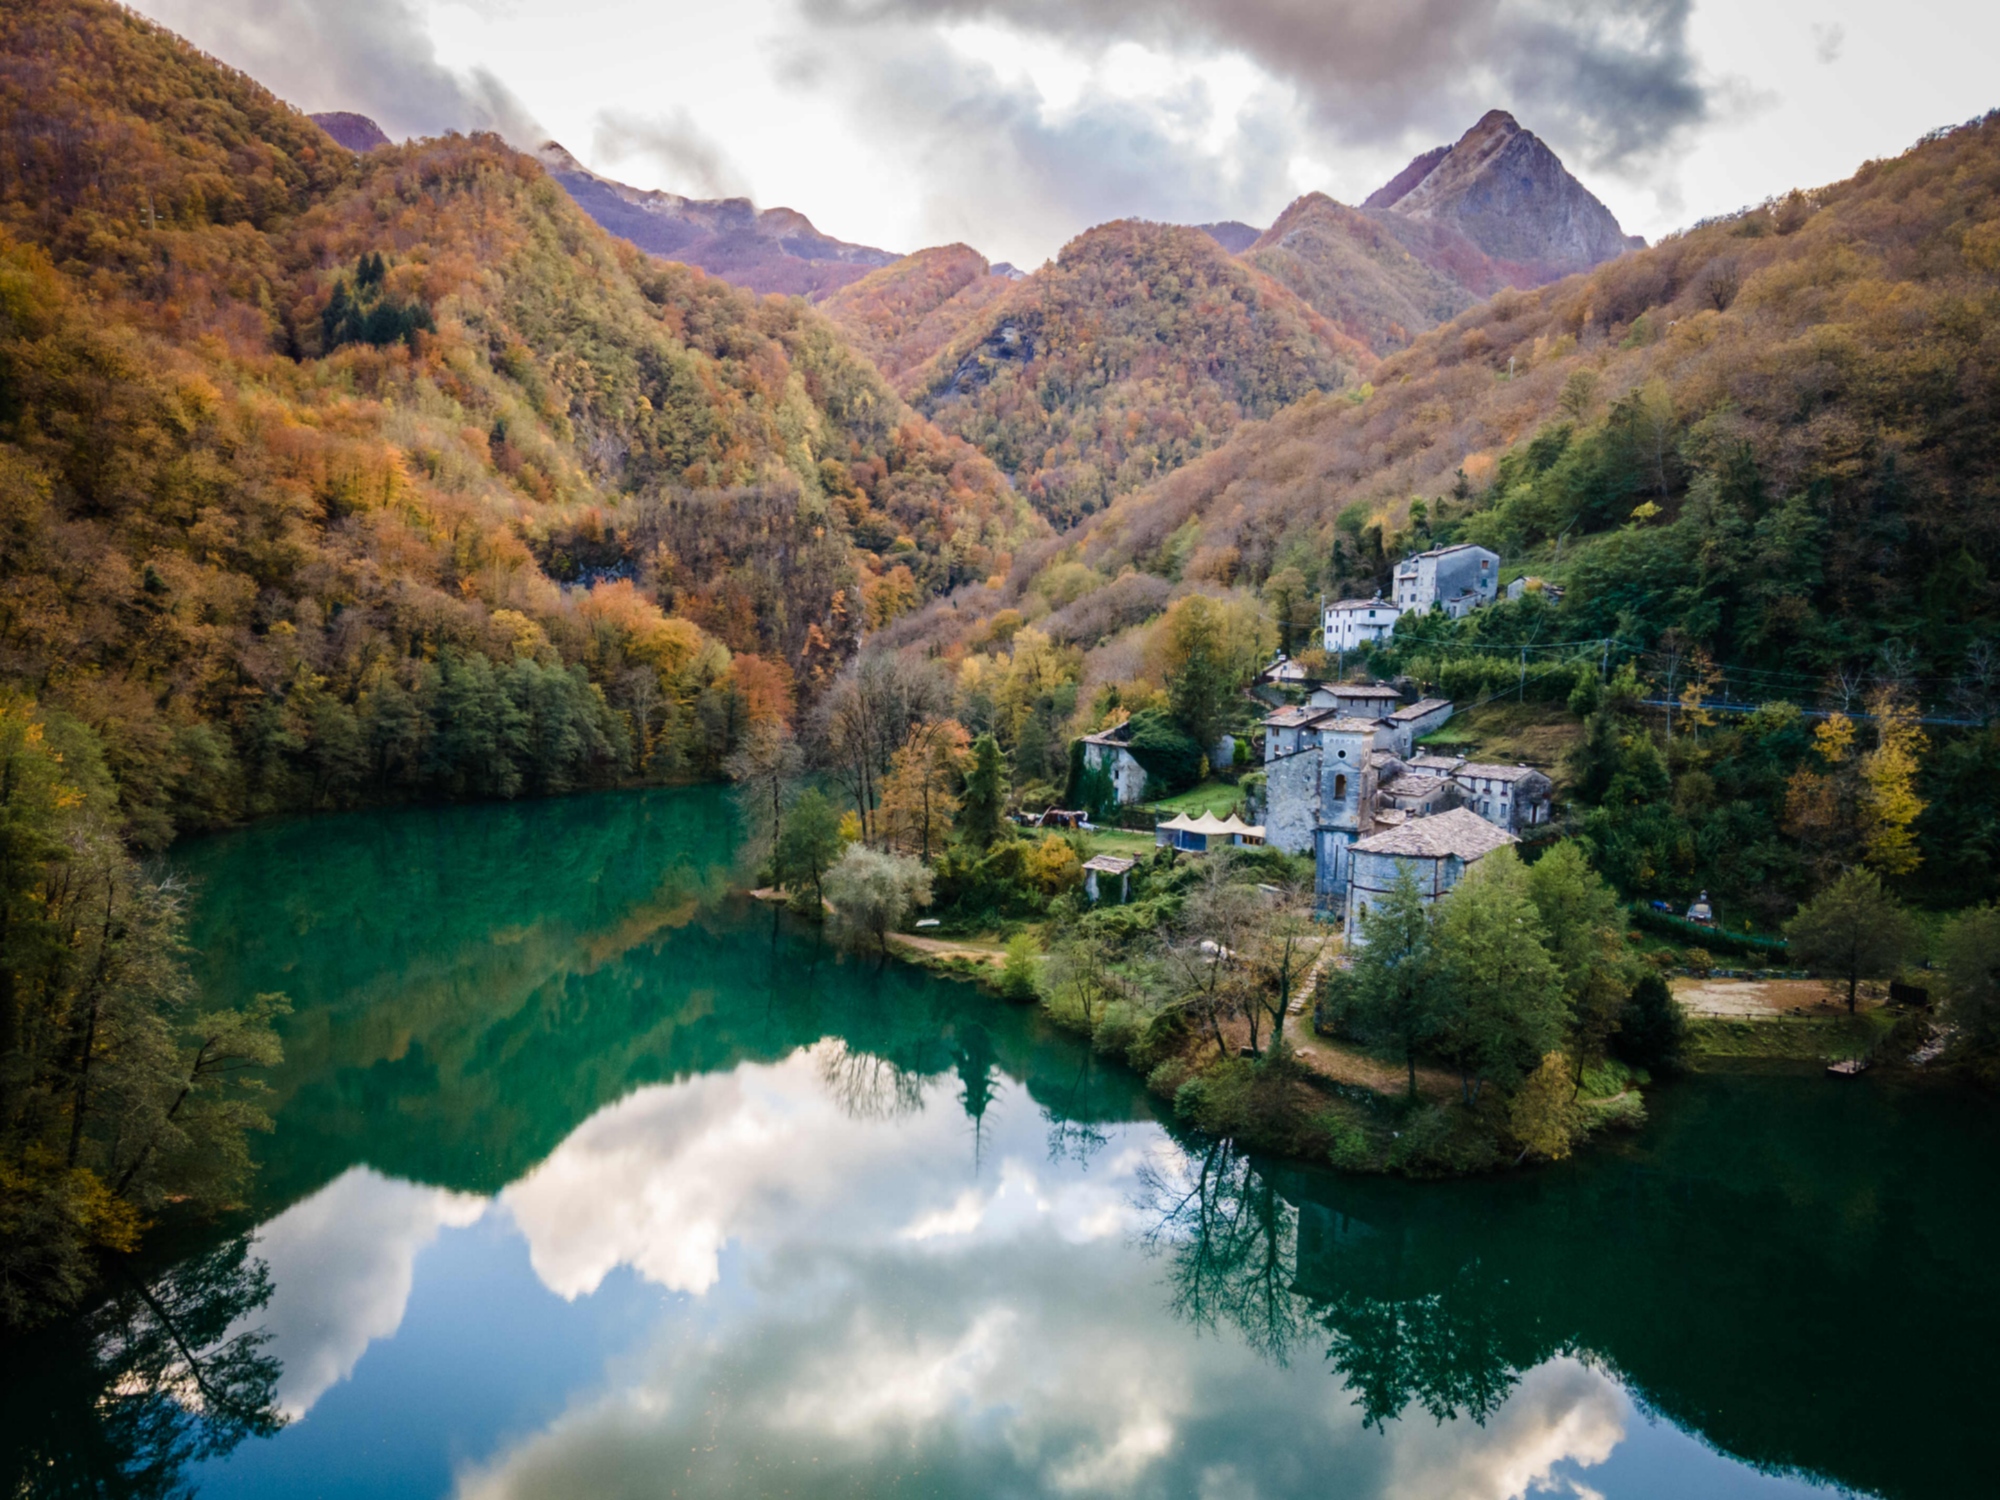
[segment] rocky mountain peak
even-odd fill
[[[1488,256],[1548,278],[1583,270],[1644,243],[1624,234],[1611,212],[1568,171],[1553,151],[1505,110],[1490,110],[1454,144],[1423,153],[1363,205],[1441,224],[1460,232]]]

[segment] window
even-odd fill
[[[1347,776],[1337,774],[1334,785],[1334,796],[1336,801],[1345,801],[1347,794]]]

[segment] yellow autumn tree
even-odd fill
[[[1913,704],[1886,688],[1873,697],[1870,706],[1876,722],[1877,744],[1860,759],[1860,808],[1864,862],[1884,876],[1895,877],[1912,873],[1922,861],[1912,826],[1927,804],[1916,794],[1915,782],[1921,755],[1928,745]]]

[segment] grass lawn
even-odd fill
[[[1167,818],[1180,813],[1198,817],[1205,810],[1218,818],[1225,817],[1240,803],[1242,793],[1234,783],[1210,781],[1172,797],[1149,802],[1147,806]]]
[[[1147,857],[1156,849],[1156,835],[1132,830],[1098,828],[1088,836],[1093,852],[1132,857]]]
[[[1504,764],[1523,763],[1540,768],[1558,779],[1564,754],[1581,738],[1582,726],[1569,715],[1565,704],[1503,700],[1461,710],[1436,732],[1418,741],[1421,749],[1466,755],[1470,758]]]

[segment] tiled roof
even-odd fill
[[[1465,762],[1459,757],[1425,754],[1412,757],[1407,764],[1413,770],[1432,771],[1450,773],[1460,769]]]
[[[1118,747],[1124,747],[1129,741],[1131,730],[1129,719],[1102,731],[1083,736],[1084,743]]]
[[[1519,765],[1508,766],[1504,765],[1468,762],[1458,768],[1455,774],[1460,777],[1474,777],[1509,782],[1543,774],[1530,767]]]
[[[1447,778],[1439,774],[1423,771],[1407,770],[1388,781],[1381,783],[1378,789],[1381,793],[1391,796],[1422,797],[1439,790],[1447,784]]]
[[[1333,712],[1333,710],[1306,705],[1282,707],[1260,721],[1267,727],[1278,729],[1300,727]]]
[[[1450,700],[1430,699],[1426,698],[1396,711],[1391,717],[1399,721],[1412,721],[1423,717],[1440,709],[1448,709],[1452,706]]]
[[[1378,596],[1372,599],[1355,599],[1340,601],[1326,607],[1328,613],[1367,609],[1388,609],[1393,611],[1399,609],[1393,602]]]
[[[1127,873],[1137,865],[1136,859],[1115,855],[1099,854],[1084,862],[1082,869],[1105,874],[1120,875]]]
[[[1316,726],[1324,732],[1374,735],[1379,726],[1379,721],[1345,716],[1336,716],[1321,722]]]
[[[1517,838],[1462,807],[1408,822],[1354,843],[1352,852],[1428,858],[1456,857],[1469,863],[1501,847],[1518,842]]]
[[[1336,697],[1366,699],[1395,698],[1399,696],[1395,688],[1382,684],[1322,683],[1315,686],[1315,691],[1329,694]]]

